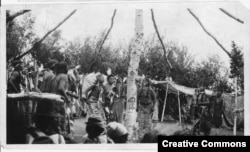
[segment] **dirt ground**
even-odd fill
[[[163,133],[167,135],[170,135],[176,131],[181,130],[186,127],[190,129],[192,128],[192,125],[188,125],[184,124],[183,125],[179,125],[179,123],[175,122],[157,122],[159,123],[154,123],[154,128],[161,131]],[[84,118],[76,118],[74,122],[74,141],[77,143],[82,143],[82,137],[85,133],[86,134],[85,128],[86,124],[85,125],[86,119]],[[232,129],[222,128],[218,128],[220,129],[213,128],[211,132],[211,135],[222,136],[228,136],[233,135],[233,131]],[[243,130],[239,130],[241,131],[237,131],[237,136],[243,136],[244,134]]]

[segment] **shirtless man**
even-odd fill
[[[48,90],[50,86],[51,82],[55,76],[54,74],[54,70],[55,66],[57,63],[57,61],[52,59],[50,61],[49,59],[47,66],[46,65],[46,70],[44,71],[43,80],[42,84],[41,85],[40,90],[43,92],[48,92]]]
[[[70,99],[67,95],[66,93],[68,89],[68,81],[67,70],[68,72],[67,68],[67,64],[63,61],[59,62],[56,66],[56,75],[54,79],[52,80],[50,89],[49,90],[50,93],[54,93],[60,95],[64,97],[67,103],[69,103]]]

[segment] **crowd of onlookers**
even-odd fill
[[[15,121],[12,121],[16,115],[18,117],[24,114],[27,107],[26,105],[23,111],[19,111],[21,102],[8,102],[7,107],[7,115],[9,115],[7,122],[7,143],[42,143],[46,142],[57,143],[74,143],[72,136],[69,136],[72,130],[74,118],[72,107],[74,96],[81,98],[78,102],[80,110],[83,110],[82,104],[83,105],[87,106],[87,117],[86,130],[87,134],[83,138],[83,143],[126,143],[128,136],[128,131],[123,125],[126,96],[126,82],[119,78],[117,78],[111,74],[107,76],[106,81],[108,81],[104,84],[105,75],[99,74],[94,77],[95,81],[82,92],[81,87],[78,68],[74,68],[69,71],[67,64],[63,61],[49,60],[42,71],[33,66],[25,67],[23,62],[19,61],[13,61],[13,69],[8,78],[7,93],[13,93],[28,92],[32,91],[44,93],[52,93],[62,96],[65,102],[64,104],[50,102],[48,101],[38,102],[35,113],[33,113],[32,120],[32,124],[27,124],[30,126],[17,129]],[[146,107],[150,104],[149,115],[152,113],[152,103],[154,97],[147,85],[140,91],[141,102],[139,104]],[[20,132],[25,132],[25,134],[20,135]],[[143,109],[141,111],[147,115]],[[13,139],[17,137],[23,139]],[[20,117],[20,119],[24,119],[24,117]],[[149,121],[148,119],[143,122]],[[150,94],[148,95],[148,90]]]
[[[71,135],[74,122],[74,111],[72,107],[77,105],[80,110],[87,113],[86,132],[82,140],[83,143],[126,143],[128,139],[128,132],[124,125],[124,111],[126,108],[126,81],[111,74],[107,76],[102,74],[96,74],[93,79],[92,83],[82,90],[82,79],[79,74],[79,66],[73,68],[69,70],[65,61],[59,61],[50,59],[42,71],[33,66],[24,67],[24,63],[20,61],[13,61],[13,69],[8,78],[7,93],[20,93],[22,90],[28,92],[32,91],[46,93],[52,93],[62,96],[65,102],[62,104],[45,101],[37,103],[37,108],[32,118],[33,123],[26,127],[16,128],[17,121],[12,121],[17,118],[23,119],[22,115],[25,110],[20,112],[21,106],[20,102],[7,102],[7,143],[58,143],[75,143]],[[155,118],[158,119],[158,113],[154,110],[156,106],[157,96],[151,85],[151,81],[147,78],[137,84],[138,93],[137,102],[131,108],[137,107],[137,119],[139,131],[139,137],[144,143],[150,134],[157,134],[152,131],[153,127],[152,122],[152,115],[156,115]],[[221,125],[222,102],[221,91],[217,90],[216,96],[212,99],[206,96],[204,88],[198,88],[195,91],[189,111],[190,118],[193,123],[196,118],[201,118],[201,126],[207,127],[209,132],[209,125],[207,120],[213,115],[213,122],[217,128]],[[24,137],[21,139],[17,140],[16,137]],[[185,109],[182,109],[182,113],[185,114]],[[83,106],[88,108],[84,110]],[[24,131],[25,134],[19,133]],[[23,123],[17,122],[24,125]]]

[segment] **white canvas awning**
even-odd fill
[[[197,88],[192,88],[177,84],[175,82],[171,81],[159,81],[151,80],[152,83],[156,85],[158,85],[162,87],[167,88],[167,84],[168,86],[168,92],[171,93],[178,94],[178,91],[183,93],[187,95],[194,95],[195,93],[195,89]],[[211,90],[207,90],[206,88],[205,93],[208,95],[212,95],[213,93],[213,91]]]

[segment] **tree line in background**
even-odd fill
[[[188,48],[173,42],[165,42],[165,46],[168,51],[170,51],[168,58],[173,67],[171,70],[168,66],[167,67],[164,58],[164,54],[161,46],[157,39],[153,35],[151,39],[146,39],[144,43],[144,52],[142,53],[139,68],[139,75],[143,74],[148,77],[155,80],[165,80],[167,76],[177,83],[189,87],[198,87],[203,86],[211,89],[217,86],[225,92],[233,92],[233,86],[229,82],[229,78],[237,77],[239,87],[244,91],[244,61],[242,49],[233,42],[232,43],[231,58],[230,69],[227,69],[220,60],[219,56],[216,55],[210,56],[205,60],[199,63],[195,61],[195,56],[189,53]],[[127,76],[127,73],[129,61],[129,56],[131,49],[131,43],[127,44],[119,44],[115,46],[111,44],[107,43],[103,46],[103,49],[99,58],[94,65],[92,69],[90,67],[97,54],[105,33],[104,31],[95,36],[88,36],[83,39],[81,38],[77,38],[72,41],[67,42],[62,36],[60,30],[56,30],[43,41],[43,43],[36,45],[34,51],[31,52],[31,57],[39,62],[37,64],[45,64],[50,59],[65,60],[70,68],[80,64],[81,66],[80,72],[85,74],[95,71],[106,73],[107,68],[111,68],[113,74],[118,74],[123,77]],[[25,13],[20,19],[11,21],[7,27],[7,61],[19,55],[24,52],[39,39],[34,30],[34,24],[35,18],[29,13]]]

